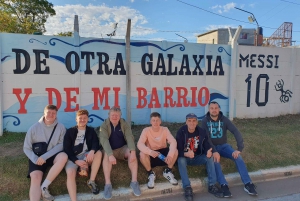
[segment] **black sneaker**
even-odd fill
[[[189,186],[185,188],[185,195],[184,193],[185,199],[187,201],[193,201],[193,191],[191,187]]]
[[[209,185],[208,192],[219,198],[225,197],[223,195],[223,191],[215,184],[210,186]]]
[[[225,198],[232,197],[232,195],[230,191],[229,192],[229,188],[227,184],[223,184],[222,186],[221,184],[221,188],[223,192],[223,195]]]
[[[97,185],[94,181],[88,180],[87,183],[88,186],[91,190],[93,194],[99,194],[100,191]]]
[[[255,189],[256,189],[256,187],[253,183],[249,182],[250,183],[245,184],[244,190],[250,195],[258,195],[258,194]]]

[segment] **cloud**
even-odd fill
[[[255,6],[254,2],[253,4],[250,4],[248,5],[252,8],[256,7]]]
[[[232,27],[230,28],[235,28],[238,26],[230,25],[210,25],[204,29],[206,29],[206,30],[210,31],[211,30],[215,30],[221,28],[225,28]]]
[[[125,6],[115,7],[109,7],[104,4],[95,6],[91,4],[84,6],[79,4],[77,5],[54,6],[55,12],[56,10],[56,15],[48,18],[47,22],[45,23],[45,27],[47,31],[44,35],[52,35],[57,33],[70,31],[73,32],[74,22],[74,16],[78,14],[79,24],[79,32],[80,36],[85,37],[101,37],[101,33],[104,38],[105,36],[113,31],[113,23],[117,22],[118,24],[115,38],[124,38],[126,34],[127,26],[127,20],[131,18],[131,36],[138,35],[144,35],[156,33],[156,30],[149,28],[145,26],[148,22],[146,18],[138,11],[134,9]]]
[[[224,5],[216,5],[211,7],[212,10],[217,10],[217,12],[221,14],[225,12],[228,12],[236,6],[236,5],[237,4],[232,2]]]
[[[129,1],[133,3],[134,1],[135,0],[131,0]]]

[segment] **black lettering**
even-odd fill
[[[272,68],[273,64],[272,60],[271,61],[270,58],[272,59],[273,58],[273,55],[268,55],[267,57],[267,61],[268,61],[270,65],[265,66],[268,68]]]
[[[207,60],[207,64],[208,64],[207,68],[206,75],[212,75],[211,66],[212,55],[208,55],[206,56]]]
[[[176,66],[174,72],[172,72],[172,62],[173,54],[169,54],[167,55],[168,57],[168,70],[167,74],[168,76],[171,75],[177,75],[177,68]]]
[[[197,55],[193,55],[193,59],[194,59],[196,65],[194,71],[193,70],[193,75],[203,75],[203,71],[201,70],[200,63],[201,61],[204,57],[204,55],[199,55],[199,61],[197,61]],[[197,69],[199,69],[199,74],[197,73]]]
[[[27,72],[29,70],[30,66],[30,56],[28,52],[22,49],[11,49],[13,50],[11,51],[16,53],[16,68],[17,69],[13,70],[14,74],[23,74]],[[25,60],[25,64],[22,70],[21,65],[21,54],[23,54]]]
[[[104,74],[103,70],[102,66],[103,68],[103,64],[105,69],[105,74],[108,75],[110,75],[112,73],[112,69],[109,69],[109,67],[107,63],[109,61],[109,57],[107,53],[103,52],[97,52],[97,54],[99,58],[99,64],[98,64],[99,66],[97,72],[97,74],[101,74],[102,76]],[[103,58],[104,56],[104,60],[103,62]]]
[[[259,62],[260,60],[261,65],[258,65],[259,68],[263,68],[264,66],[264,61],[260,59],[262,58],[265,58],[265,55],[259,54],[258,59]]]
[[[252,54],[250,57],[250,67],[255,68],[256,68],[256,65],[253,65],[253,64],[255,61],[256,54]]]
[[[161,53],[159,53],[157,63],[156,69],[154,73],[152,74],[156,75],[159,75],[159,72],[158,71],[160,67],[162,70],[160,74],[161,75],[166,75],[165,65],[164,60],[163,54]]]
[[[115,68],[113,72],[113,75],[118,75],[118,70],[116,69],[120,68],[120,75],[126,75],[126,72],[124,66],[122,55],[121,53],[117,53],[115,64]]]
[[[275,55],[275,64],[274,68],[278,68],[278,61],[279,55]]]
[[[83,72],[86,74],[92,74],[92,72],[90,66],[90,58],[91,56],[93,60],[94,58],[94,52],[82,51],[81,54],[81,59],[84,59],[85,55],[86,57],[86,70]]]
[[[153,54],[149,54],[147,53],[143,55],[141,62],[141,66],[142,70],[145,75],[152,75],[153,63],[152,64],[153,58]],[[150,61],[147,61],[148,68],[148,72],[146,69],[146,59],[150,59]]]
[[[33,50],[33,51],[35,54],[36,66],[36,70],[34,70],[34,74],[48,74],[50,73],[49,68],[47,65],[44,71],[41,70],[41,63],[45,65],[46,65],[46,59],[40,60],[40,54],[44,54],[45,56],[45,58],[49,58],[49,50]]]
[[[191,75],[191,72],[189,68],[189,64],[188,55],[183,55],[181,66],[181,68],[179,72],[179,75],[183,75],[183,71],[184,67],[186,69],[185,74],[186,75]],[[183,64],[185,63],[186,65]]]
[[[65,63],[66,67],[68,71],[72,74],[74,74],[79,70],[80,66],[79,55],[74,51],[69,52],[66,56],[65,61]],[[73,71],[72,67],[71,62],[71,56],[74,55],[75,57],[75,68]]]
[[[224,75],[224,72],[222,64],[221,56],[217,56],[215,64],[215,69],[213,73],[213,75],[217,75],[217,68],[221,69],[219,71],[219,75]]]
[[[246,67],[249,67],[249,59],[248,61],[249,54],[245,57],[243,57],[240,53],[239,66],[240,67],[242,67],[242,61],[246,61]]]

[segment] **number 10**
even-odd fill
[[[257,77],[256,84],[256,92],[255,101],[258,106],[264,106],[266,105],[268,101],[269,87],[269,76],[266,74],[261,74]],[[265,100],[263,102],[259,102],[259,98],[260,82],[261,78],[265,78],[266,79],[265,88]],[[247,86],[247,107],[250,107],[251,88],[251,82],[252,74],[248,74],[248,76],[245,82],[248,83]]]

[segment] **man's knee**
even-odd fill
[[[43,172],[38,170],[36,170],[30,173],[31,183],[40,183],[42,180],[43,176]]]
[[[65,163],[67,162],[68,158],[67,154],[64,152],[59,152],[61,153],[57,154],[54,160],[54,163],[58,162]]]
[[[102,158],[102,153],[99,149],[96,153],[95,151],[95,157],[99,157]]]
[[[150,159],[149,155],[146,154],[142,152],[140,152],[139,156],[140,154],[140,160],[143,161],[148,159],[149,160]]]
[[[70,168],[66,169],[67,178],[68,177],[74,178],[73,177],[75,178],[77,173],[77,170],[73,168]]]
[[[182,165],[186,166],[186,158],[184,157],[178,157],[177,162],[178,160],[178,165]]]

